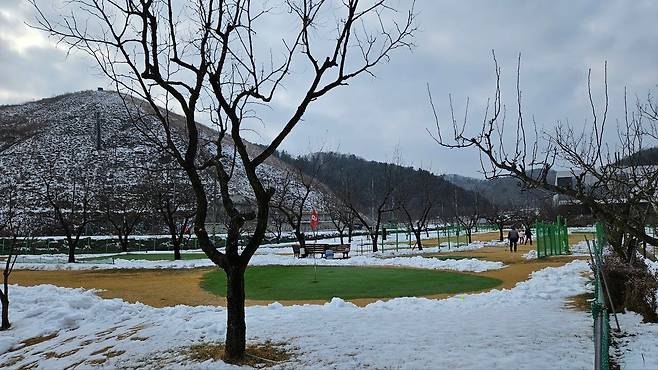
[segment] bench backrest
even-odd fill
[[[306,244],[305,248],[307,252],[322,253],[329,248],[335,252],[343,252],[351,250],[349,244]]]

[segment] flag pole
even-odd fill
[[[314,254],[314,282],[317,282],[317,264],[316,260],[315,253]],[[317,230],[314,230],[314,253],[316,251],[315,246],[316,244],[317,246]]]

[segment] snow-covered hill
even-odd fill
[[[108,186],[117,191],[141,192],[150,173],[161,173],[163,177],[167,171],[157,171],[168,167],[178,172],[178,165],[166,156],[158,146],[143,133],[147,132],[162,140],[163,132],[145,103],[131,98],[124,99],[118,93],[109,91],[83,91],[18,105],[0,106],[0,188],[5,189],[14,185],[20,188],[22,201],[29,205],[30,210],[38,212],[48,212],[49,206],[44,197],[48,185],[51,192],[68,196],[88,190],[92,193]],[[283,183],[291,170],[280,160],[272,158],[259,167],[259,174],[266,184],[276,187]],[[234,171],[232,186],[233,193],[248,201],[253,198],[242,166],[238,163]],[[308,205],[322,208],[323,199],[331,195],[320,190],[312,193]],[[205,184],[210,194],[215,192],[212,188],[215,184],[212,173],[208,172],[205,177]],[[210,139],[213,135],[213,130],[200,125],[201,136]],[[212,144],[205,144],[203,148],[209,155],[216,150]],[[179,135],[174,141],[184,146],[184,135]],[[301,191],[302,185],[297,181],[293,181],[292,188]],[[224,150],[230,155],[233,148],[224,144]],[[180,134],[184,128],[182,124],[174,130]],[[250,152],[259,149],[254,145],[249,145]],[[179,117],[173,114],[175,123]]]

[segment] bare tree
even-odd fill
[[[347,230],[348,242],[351,243],[352,233],[356,216],[354,211],[340,200],[334,199],[326,202],[327,213],[331,221],[339,235],[340,243],[344,245],[344,238]]]
[[[148,188],[149,186],[149,199],[151,206],[161,218],[164,222],[170,235],[175,260],[181,260],[181,246],[188,231],[195,213],[195,201],[185,173],[181,171],[179,167],[175,168],[165,168],[149,170]]]
[[[17,239],[22,230],[23,218],[22,211],[24,211],[24,206],[17,204],[20,198],[18,194],[18,187],[15,183],[2,189],[3,197],[0,206],[0,234],[4,235],[9,237],[9,250],[4,264],[3,275],[3,287],[0,291],[0,301],[2,305],[2,321],[0,327],[0,331],[7,330],[12,326],[9,320],[9,279],[17,259],[16,250]]]
[[[105,216],[105,220],[110,231],[117,237],[121,252],[128,252],[129,238],[133,233],[138,225],[146,214],[148,209],[147,189],[139,189],[128,186],[117,185],[107,182],[99,195],[99,204],[101,209]]]
[[[646,206],[649,198],[655,197],[658,172],[649,168],[628,163],[623,160],[642,150],[651,138],[655,140],[656,120],[646,113],[653,102],[651,96],[647,104],[638,103],[637,112],[630,113],[625,102],[625,118],[617,133],[621,144],[614,151],[606,145],[604,136],[608,129],[608,110],[607,69],[605,73],[603,105],[598,109],[594,100],[591,87],[591,80],[588,75],[588,94],[593,122],[580,131],[568,123],[558,122],[553,131],[539,131],[534,121],[529,128],[522,110],[520,80],[521,60],[519,56],[516,78],[516,115],[514,124],[505,126],[506,116],[501,99],[500,70],[494,54],[496,85],[494,97],[488,106],[476,134],[470,136],[466,131],[468,122],[466,117],[459,123],[455,118],[455,111],[451,108],[452,138],[443,137],[438,114],[434,109],[437,129],[432,136],[440,145],[451,148],[475,147],[481,154],[482,171],[487,178],[512,177],[520,180],[525,189],[543,188],[577,202],[588,208],[610,227],[620,230],[624,230],[642,241],[658,245],[658,240],[645,232]],[[550,174],[554,167],[568,168],[572,181],[566,184],[560,184],[550,181]],[[635,257],[635,248],[612,245],[626,261],[631,262]],[[628,212],[620,212],[620,207],[628,207]],[[434,106],[430,94],[430,104]]]
[[[499,232],[499,241],[504,241],[504,236],[503,231],[506,226],[510,226],[519,218],[518,215],[517,208],[512,206],[503,207],[495,205],[483,214],[483,215],[487,222],[491,224],[496,226]]]
[[[435,191],[431,186],[432,175],[426,171],[420,172],[421,191],[414,190],[419,187],[409,187],[402,184],[396,193],[398,202],[400,205],[401,213],[406,222],[407,226],[415,236],[417,248],[422,251],[422,233],[424,229],[427,233],[427,226],[434,213],[437,201]]]
[[[372,251],[377,253],[378,247],[379,231],[386,215],[394,212],[400,208],[393,201],[394,195],[400,183],[397,173],[397,164],[383,164],[383,173],[377,184],[378,192],[374,191],[375,185],[374,183],[375,179],[372,179],[372,185],[373,191],[371,192],[372,198],[370,201],[370,218],[359,212],[359,207],[363,206],[363,200],[357,199],[354,195],[354,191],[353,186],[349,178],[344,179],[343,189],[345,202],[362,225],[367,229],[369,237],[372,243]]]
[[[80,170],[67,166],[57,166],[59,158],[50,159],[42,158],[41,163],[45,163],[47,168],[40,170],[41,187],[37,194],[49,205],[53,212],[53,219],[66,238],[68,249],[68,263],[75,263],[75,252],[79,244],[80,239],[89,224],[93,221],[94,215],[92,208],[95,203],[96,195],[93,186],[94,179],[84,169]]]
[[[268,223],[268,231],[272,234],[274,238],[277,243],[281,242],[283,235],[284,230],[288,224],[286,217],[283,213],[275,209],[273,209],[270,215],[270,219]]]
[[[300,167],[290,168],[287,173],[282,186],[278,188],[272,200],[272,206],[277,212],[281,214],[288,225],[292,230],[299,244],[299,248],[305,248],[306,237],[302,228],[305,212],[309,208],[308,200],[318,183],[316,178],[321,168],[321,162],[317,161],[315,165],[309,171],[305,171]]]
[[[435,109],[437,131],[432,136],[441,145],[451,148],[475,148],[480,152],[482,170],[488,178],[508,176],[520,180],[526,189],[542,188],[556,194],[555,203],[575,204],[589,209],[598,220],[604,224],[609,243],[618,259],[626,266],[608,276],[612,283],[611,294],[622,302],[655,302],[655,292],[642,288],[656,285],[655,278],[646,273],[647,265],[637,260],[639,241],[658,246],[658,238],[647,233],[645,226],[651,217],[655,217],[655,202],[658,184],[658,172],[655,164],[639,163],[636,156],[650,145],[656,145],[658,135],[655,99],[649,94],[647,102],[637,100],[635,109],[629,108],[628,99],[624,93],[624,115],[617,126],[617,143],[609,142],[610,125],[608,115],[609,103],[606,62],[604,70],[602,101],[597,103],[591,88],[591,69],[588,74],[587,85],[591,122],[579,129],[567,122],[558,122],[552,131],[539,131],[534,120],[528,125],[522,107],[520,80],[521,57],[519,56],[516,74],[515,122],[511,125],[505,125],[506,117],[500,89],[500,70],[494,54],[496,84],[495,95],[473,135],[466,132],[468,120],[457,122],[452,108],[452,138],[443,137],[437,113]],[[551,181],[550,173],[555,168],[567,168],[566,181]],[[636,297],[635,292],[649,292],[643,297]],[[653,310],[655,317],[655,308],[648,307],[647,312]],[[640,275],[632,271],[643,270]],[[634,278],[641,275],[648,279]]]
[[[396,49],[409,46],[415,29],[413,12],[409,11],[400,22],[388,16],[393,9],[383,0],[366,3],[355,0],[340,2],[317,0],[285,1],[288,12],[274,13],[248,0],[195,0],[182,7],[170,0],[110,2],[73,0],[57,19],[49,18],[33,0],[37,13],[37,26],[59,40],[90,54],[119,88],[147,101],[165,134],[161,143],[187,173],[196,198],[195,233],[201,247],[208,257],[225,271],[227,276],[227,329],[224,359],[229,362],[240,362],[245,355],[244,270],[266,234],[271,199],[275,190],[264,185],[257,170],[276,150],[301,120],[309,106],[327,93],[352,81],[358,76],[373,73],[373,67],[389,58]],[[257,107],[270,105],[285,80],[289,79],[296,65],[309,71],[293,78],[305,86],[296,106],[264,149],[250,150],[242,135],[249,122],[258,117]],[[223,206],[230,220],[225,252],[220,252],[212,242],[205,228],[208,199],[201,171],[208,168],[216,172]],[[236,164],[243,170],[256,202],[256,210],[239,210],[231,199],[229,184]],[[277,16],[288,17],[286,24],[294,25],[295,32],[282,35],[282,49],[271,51],[258,36],[272,34],[260,28],[262,20]],[[205,111],[218,129],[218,133],[208,133],[207,138],[216,148],[215,156],[199,161],[204,139],[195,119],[199,110]],[[182,124],[185,137],[182,144],[175,142],[172,118],[167,109],[170,103],[183,114]],[[238,249],[240,233],[246,221],[254,221],[254,231],[241,254]],[[319,30],[327,23],[332,24],[327,32],[334,32],[329,45],[318,40]],[[321,15],[339,14],[335,21],[323,22]],[[165,110],[157,103],[165,102]]]
[[[461,213],[458,211],[455,218],[456,221],[459,226],[466,231],[469,245],[472,241],[472,236],[473,230],[477,225],[478,221],[480,218],[479,214],[473,212]]]

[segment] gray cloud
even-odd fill
[[[450,92],[459,111],[468,96],[471,102],[470,116],[478,119],[488,98],[492,96],[495,82],[491,50],[495,49],[503,74],[502,86],[507,104],[514,104],[516,59],[519,52],[523,54],[521,78],[525,113],[535,117],[540,126],[550,128],[559,120],[568,119],[579,126],[590,120],[586,89],[587,69],[593,67],[595,97],[600,100],[603,62],[608,61],[611,118],[621,118],[623,91],[626,86],[631,96],[644,95],[658,83],[658,70],[655,65],[658,55],[658,26],[655,22],[658,6],[656,1],[562,1],[540,2],[510,1],[452,1],[418,0],[416,4],[420,29],[416,39],[416,47],[410,52],[397,52],[391,62],[376,67],[376,78],[362,77],[319,101],[308,112],[304,121],[285,142],[283,148],[294,153],[304,153],[321,147],[354,153],[374,160],[392,160],[397,147],[407,164],[420,165],[438,172],[474,175],[479,168],[478,156],[476,151],[452,151],[438,147],[425,131],[435,125],[427,97],[426,84],[430,85],[444,121],[447,117],[447,97]],[[98,74],[89,60],[77,54],[67,57],[64,51],[48,45],[36,45],[21,51],[13,49],[3,34],[15,34],[31,11],[22,1],[12,0],[0,9],[0,103],[10,103],[108,84]],[[282,101],[277,110],[262,114],[268,123],[281,122],[289,110]],[[265,140],[273,134],[276,126],[254,124],[259,134],[250,136],[256,141]],[[293,83],[286,92],[294,97],[301,89]],[[410,0],[398,0],[401,10],[409,6]]]

